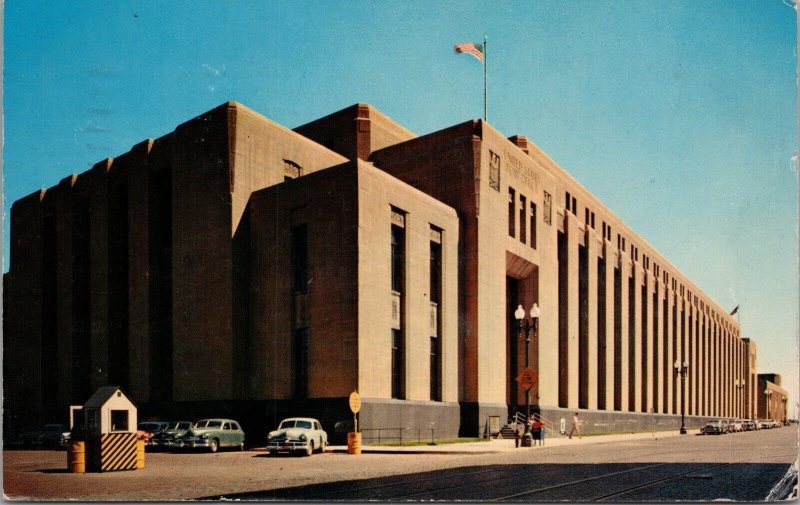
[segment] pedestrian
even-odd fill
[[[579,422],[578,413],[576,412],[573,417],[571,428],[571,430],[569,434],[569,439],[571,439],[573,434],[577,433],[578,437],[582,439],[581,434],[579,428]]]
[[[515,448],[519,448],[520,444],[521,435],[519,426],[517,426],[515,430]]]

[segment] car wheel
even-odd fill
[[[320,438],[319,443],[319,448],[318,452],[322,454],[325,450],[324,444],[322,438]]]
[[[244,451],[244,443],[242,443],[244,442],[240,443],[238,447],[239,451]]]
[[[306,448],[305,454],[306,456],[310,456],[313,454],[314,450],[314,442],[312,441],[311,440]]]
[[[209,448],[211,453],[215,453],[217,452],[219,447],[219,442],[217,438],[211,440]]]
[[[278,451],[276,450],[269,450],[269,455],[272,457],[276,457],[278,455]]]

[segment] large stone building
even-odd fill
[[[368,105],[358,104],[291,131],[232,101],[184,124],[166,136],[134,146],[131,151],[15,202],[11,214],[11,265],[4,279],[5,424],[7,431],[66,416],[68,405],[83,403],[100,385],[120,385],[138,404],[142,417],[236,416],[256,440],[280,415],[316,414],[332,432],[335,424],[349,419],[347,396],[356,389],[364,399],[360,425],[365,429],[391,428],[434,429],[436,436],[475,435],[524,408],[525,394],[514,379],[525,368],[525,341],[513,312],[536,303],[542,314],[527,357],[538,379],[532,390],[533,410],[552,422],[579,410],[586,413],[585,428],[606,431],[677,426],[683,411],[692,426],[711,416],[754,417],[756,400],[755,344],[740,336],[739,323],[523,135],[506,138],[482,120],[470,121],[423,136],[417,136]],[[688,363],[684,387],[672,364]]]

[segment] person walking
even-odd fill
[[[516,429],[515,430],[515,448],[519,448],[520,444],[521,435],[519,426],[517,425]]]
[[[581,434],[579,428],[579,424],[580,422],[578,417],[578,413],[576,412],[573,417],[571,428],[568,438],[571,439],[573,434],[577,433],[578,437],[582,439]]]

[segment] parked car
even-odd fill
[[[708,423],[701,429],[701,433],[706,434],[723,434],[727,433],[728,429],[728,424],[723,420],[715,420]]]
[[[151,441],[154,446],[162,448],[170,447],[175,440],[184,436],[187,431],[192,427],[193,423],[190,421],[173,421],[168,423],[167,428],[159,432],[153,434]]]
[[[743,425],[741,420],[736,419],[729,422],[729,431],[732,432],[739,432],[743,431]]]
[[[319,421],[312,418],[289,418],[281,421],[277,429],[268,433],[267,449],[271,455],[275,455],[279,452],[300,453],[310,456],[315,451],[323,452],[328,441],[327,433],[323,430]]]
[[[245,435],[238,422],[228,419],[207,419],[196,422],[194,426],[187,431],[184,436],[178,439],[176,446],[186,448],[205,448],[212,452],[217,452],[218,449],[226,447],[233,447],[243,451],[244,447]]]
[[[9,438],[8,443],[9,446],[14,446],[36,448],[44,447],[45,448],[57,449],[64,448],[68,445],[71,435],[66,425],[52,423],[54,424],[47,424],[40,429],[29,430],[25,431],[14,437]]]
[[[757,425],[755,420],[747,420],[743,423],[743,427],[745,431],[753,431],[757,429]]]
[[[146,446],[151,446],[155,445],[152,439],[153,436],[163,431],[169,427],[169,423],[165,421],[145,421],[139,423],[137,426],[137,439],[144,441]]]

